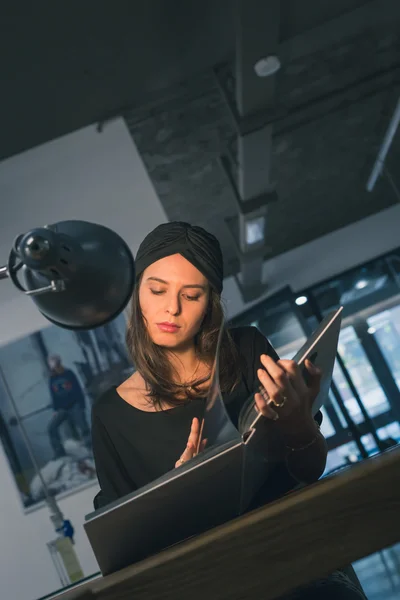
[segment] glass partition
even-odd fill
[[[338,349],[345,372],[337,362],[334,369],[333,381],[352,420],[357,426],[369,455],[377,451],[376,433],[383,443],[381,448],[399,441],[400,399],[400,257],[400,249],[394,251],[310,288],[296,293],[307,300],[299,308],[309,323],[315,323],[317,314],[323,315],[343,304],[343,328],[341,332]],[[361,456],[348,439],[348,429],[339,410],[335,410],[340,425],[331,439],[336,451],[331,453],[335,463],[340,463],[340,456],[351,457],[354,450],[357,461]],[[358,401],[360,400],[370,420],[367,424]],[[355,398],[354,391],[358,393],[359,399]],[[330,404],[335,404],[332,396]],[[371,426],[375,434],[371,436]]]
[[[400,390],[400,305],[370,316],[367,320],[368,326],[368,333],[374,336],[392,373],[398,387]]]
[[[355,332],[353,327],[345,327],[340,334],[338,350],[351,377],[355,386],[359,393],[365,407],[370,416],[374,417],[387,411],[390,409],[390,405],[385,395],[382,387]],[[334,379],[345,402],[347,408],[351,416],[356,423],[363,422],[363,416],[359,406],[354,398],[348,385],[338,364],[335,364]]]

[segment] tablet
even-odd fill
[[[341,325],[343,307],[341,307],[326,316],[292,359],[302,367],[303,376],[307,382],[309,378],[309,374],[305,366],[305,360],[308,359],[316,366],[321,369],[322,373],[320,391],[312,407],[312,412],[314,416],[328,399],[329,389],[331,384],[333,371],[337,350]],[[249,433],[254,431],[262,416],[256,408],[253,394],[244,406],[239,417],[239,429],[243,435],[246,435],[249,442],[252,437]]]
[[[314,416],[328,399],[329,391],[331,384],[341,326],[343,306],[325,316],[317,328],[293,358],[296,363],[303,366],[302,371],[304,377],[307,383],[310,376],[304,364],[307,359],[322,371],[320,391],[313,405],[313,414]]]

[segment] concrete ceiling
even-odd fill
[[[1,131],[0,160],[87,125],[123,114],[169,218],[198,222],[216,233],[222,241],[228,275],[238,267],[225,219],[237,211],[231,191],[217,159],[227,148],[235,155],[235,130],[229,110],[214,77],[213,68],[221,66],[235,79],[233,64],[236,31],[235,12],[236,0],[149,0],[113,3],[69,2],[61,8],[50,1],[24,7],[11,4],[0,22]],[[400,85],[400,5],[398,0],[304,0],[281,0],[276,50],[284,66],[275,79],[274,102],[269,108],[268,120],[273,126],[272,177],[276,180],[279,200],[270,206],[266,256],[271,257],[380,210],[397,201],[388,183],[381,179],[372,195],[365,192],[365,184],[398,96]],[[396,137],[388,159],[395,177],[400,151],[400,140]],[[264,11],[275,0],[258,0]],[[252,0],[254,11],[250,16],[257,23],[256,2]],[[259,36],[266,20],[256,25]]]

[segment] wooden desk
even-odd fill
[[[265,507],[117,573],[94,581],[87,587],[94,592],[93,597],[102,600],[228,600],[271,600],[301,585],[312,581],[354,561],[400,541],[400,447],[387,453],[355,466],[346,472],[330,477]],[[71,591],[57,596],[57,600],[68,600],[80,597]]]

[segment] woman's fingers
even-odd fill
[[[199,419],[195,418],[192,421],[191,428],[188,440],[188,444],[192,445],[194,447],[192,448],[197,448],[200,432],[200,424]]]
[[[270,357],[266,355],[261,355],[260,359],[269,376],[266,380],[266,387],[269,394],[273,393],[273,383],[276,387],[280,391],[286,390],[286,395],[294,391],[300,396],[305,396],[310,389],[314,391],[319,388],[322,373],[320,369],[315,366],[308,358],[305,362],[305,366],[308,372],[307,384],[302,372],[302,368],[293,360],[280,359],[277,363]],[[272,387],[267,389],[268,384]]]
[[[179,467],[180,466],[192,458],[194,454],[195,448],[189,441],[184,451],[180,457],[175,463],[175,467]]]
[[[307,394],[307,386],[300,367],[295,361],[283,359],[278,361],[279,366],[284,370],[289,381],[291,385],[298,394],[302,396]]]
[[[184,451],[180,457],[175,464],[175,468],[194,457],[197,453],[199,443],[200,429],[200,423],[199,419],[195,418],[192,421],[192,422],[187,445]],[[200,445],[200,451],[204,450],[207,440],[203,440]]]
[[[262,393],[255,393],[255,400],[256,406],[259,412],[266,418],[273,420],[277,420],[280,416],[278,414],[267,401]]]
[[[305,365],[309,374],[309,380],[308,387],[312,392],[313,395],[318,395],[320,388],[321,383],[322,373],[321,369],[317,368],[312,362],[307,359],[305,362]]]
[[[262,386],[265,390],[269,404],[274,404],[277,406],[283,402],[281,401],[293,400],[294,390],[289,378],[289,376],[283,368],[268,357],[263,355],[260,360],[266,369],[258,369],[257,375]]]
[[[276,362],[270,357],[264,354],[260,358],[263,368],[259,369],[257,374],[261,384],[260,392],[254,396],[257,408],[264,416],[272,420],[292,418],[299,410],[307,410],[319,393],[321,378],[321,371],[308,360],[304,361],[307,372],[307,382],[300,366],[292,360],[283,359]]]
[[[292,362],[294,361],[281,361],[275,362],[272,358],[267,355],[261,355],[260,359],[264,369],[260,369],[259,377],[260,379],[260,374],[267,373],[263,375],[266,382],[264,386],[272,400],[274,400],[276,395],[283,395],[287,396],[291,395],[293,391],[292,378],[292,373],[286,369],[286,363]]]
[[[273,378],[272,378],[270,374],[267,370],[261,368],[257,370],[257,375],[262,387],[265,391],[264,395],[264,399],[267,400],[274,401],[279,393],[279,389]]]
[[[261,355],[260,359],[264,369],[259,369],[257,374],[263,388],[265,389],[264,400],[268,408],[262,409],[261,399],[258,407],[264,416],[274,420],[286,418],[297,410],[301,403],[302,398],[307,395],[309,391],[304,382],[299,381],[298,377],[300,372],[298,365],[294,361],[282,360],[277,361],[266,355]]]
[[[205,448],[207,444],[208,440],[206,439],[205,439],[201,441],[200,447],[200,451],[203,451]]]
[[[268,355],[262,354],[260,360],[263,366],[267,371],[271,378],[278,387],[282,387],[288,385],[288,375],[285,369],[280,363],[284,361],[279,361],[277,362]]]

